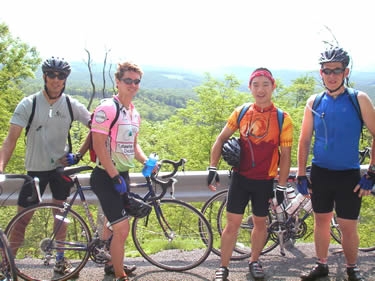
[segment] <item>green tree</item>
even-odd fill
[[[0,125],[3,129],[0,133],[0,142],[2,143],[6,136],[10,118],[17,104],[24,95],[21,89],[21,82],[28,78],[35,78],[34,73],[41,61],[38,53],[34,47],[30,47],[18,38],[13,38],[6,24],[0,22],[0,96]],[[22,138],[17,145],[16,149],[7,169],[8,172],[16,172],[23,171],[24,147],[24,143]]]

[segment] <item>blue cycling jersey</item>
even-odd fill
[[[345,92],[335,98],[327,94],[324,95],[319,105],[315,108],[314,117],[314,126],[315,140],[313,150],[313,156],[312,163],[324,168],[335,170],[341,170],[356,169],[360,168],[359,157],[358,155],[359,141],[361,133],[362,125],[355,107],[354,107],[346,89]]]

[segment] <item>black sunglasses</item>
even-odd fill
[[[342,74],[345,70],[344,68],[337,68],[333,69],[326,68],[322,69],[322,71],[325,75],[329,75],[333,73],[333,74],[338,75],[338,74]]]
[[[131,85],[133,82],[136,86],[137,85],[142,81],[139,79],[134,79],[134,80],[130,78],[124,78],[119,80],[121,80],[121,81],[128,85]]]
[[[46,72],[46,76],[51,79],[53,79],[57,77],[60,80],[64,80],[68,77],[67,76],[66,74],[62,72],[58,72],[57,74],[54,72]]]

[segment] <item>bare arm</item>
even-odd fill
[[[119,174],[119,173],[114,165],[109,152],[107,149],[106,145],[107,135],[99,133],[93,132],[92,133],[93,143],[93,147],[97,156],[99,159],[102,165],[110,177],[112,178]]]
[[[219,161],[220,160],[222,147],[225,141],[229,139],[229,138],[234,132],[226,126],[222,129],[222,130],[220,134],[218,136],[211,149],[210,167],[216,167]],[[207,187],[212,191],[216,191],[216,187],[212,184],[211,184]]]
[[[302,176],[306,175],[306,167],[310,149],[313,132],[313,118],[312,105],[315,98],[315,95],[308,99],[304,112],[304,115],[302,123],[301,130],[299,138],[298,150],[297,154],[298,168],[297,175]]]
[[[4,172],[5,169],[11,157],[16,146],[17,141],[21,134],[23,128],[17,125],[11,124],[6,138],[4,141],[2,146],[0,150],[0,172]]]
[[[136,136],[134,145],[135,151],[135,159],[142,163],[143,164],[148,158],[143,151],[141,147],[138,143],[137,141],[137,137]]]
[[[287,179],[289,175],[291,163],[291,147],[281,147],[280,150],[281,151],[280,155],[279,174],[279,184],[283,186],[286,186]]]
[[[220,160],[222,147],[225,141],[226,141],[233,135],[234,131],[233,131],[226,126],[225,126],[222,130],[220,134],[218,136],[211,149],[210,167],[216,167],[219,161]]]
[[[358,101],[360,106],[362,118],[366,127],[367,127],[372,136],[371,154],[370,165],[375,163],[375,141],[374,143],[375,135],[375,109],[373,105],[371,100],[367,94],[363,92],[359,92],[358,95]]]

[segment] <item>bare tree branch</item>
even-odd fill
[[[91,56],[90,52],[86,49],[84,50],[87,52],[88,58],[87,63],[86,63],[88,67],[90,78],[90,80],[92,87],[93,90],[91,95],[89,101],[87,108],[89,111],[96,94],[95,82],[94,84],[92,70],[91,66],[92,60],[91,61]]]

